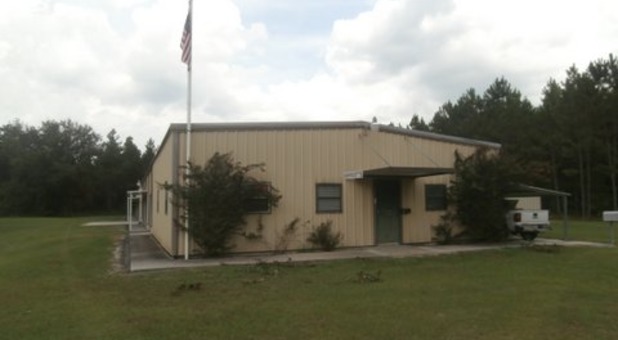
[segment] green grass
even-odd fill
[[[588,241],[592,242],[609,243],[611,239],[610,235],[610,231],[606,222],[602,222],[601,219],[595,220],[570,219],[567,232],[567,240],[573,240]],[[539,237],[563,239],[564,234],[563,220],[552,220],[551,222],[552,230],[544,233]],[[616,233],[615,237],[618,238],[618,223],[615,223]]]
[[[618,292],[618,250],[611,248],[523,248],[436,257],[389,260],[354,260],[314,264],[233,266],[132,274],[110,273],[111,252],[115,242],[122,234],[121,229],[105,227],[95,228],[78,227],[84,219],[0,219],[0,339],[348,339],[618,339],[618,302],[615,298]],[[360,270],[371,274],[381,270],[382,283],[359,283],[357,274]],[[180,286],[201,283],[200,290],[181,290]]]

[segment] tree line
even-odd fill
[[[416,129],[501,143],[504,154],[525,171],[527,183],[571,193],[570,206],[582,216],[587,217],[608,209],[618,210],[618,62],[612,54],[606,59],[599,59],[590,63],[586,69],[580,70],[573,65],[566,72],[566,79],[560,83],[550,78],[543,90],[541,103],[535,106],[504,78],[497,78],[481,95],[473,88],[467,90],[455,101],[448,101],[440,107],[428,123],[417,115],[413,116],[408,127]],[[0,215],[65,215],[121,212],[124,208],[126,190],[135,188],[137,182],[146,171],[155,154],[155,143],[150,139],[142,153],[129,136],[122,142],[115,130],[110,131],[104,139],[89,126],[66,120],[44,122],[38,127],[27,126],[17,121],[0,127]]]
[[[536,107],[504,78],[497,78],[482,95],[470,88],[454,102],[449,101],[442,105],[428,124],[417,115],[413,115],[409,127],[422,130],[501,143],[504,155],[513,159],[525,170],[526,180],[531,184],[571,193],[570,206],[583,217],[589,217],[607,209],[618,210],[618,62],[611,53],[608,58],[592,61],[584,71],[572,66],[566,72],[566,79],[560,83],[551,78],[543,90],[541,103]]]
[[[101,213],[121,213],[126,205],[126,190],[136,188],[137,181],[142,177],[155,155],[155,145],[152,139],[147,142],[143,154],[134,143],[132,137],[128,137],[122,142],[115,130],[111,130],[103,140],[90,126],[79,124],[70,120],[58,121],[44,121],[39,127],[28,126],[16,121],[0,127],[0,215],[37,215],[41,216],[70,215]]]

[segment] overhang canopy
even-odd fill
[[[449,174],[453,174],[455,169],[449,168],[414,167],[394,167],[390,166],[387,167],[353,171],[348,171],[344,173],[344,178],[350,180],[354,180],[372,178],[414,178],[425,177]]]

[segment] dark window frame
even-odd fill
[[[315,190],[315,195],[316,199],[315,201],[316,213],[343,213],[343,185],[340,183],[316,183]],[[328,187],[332,188],[334,187],[338,188],[339,192],[339,196],[323,196],[325,195],[320,196],[320,188],[325,188]],[[320,209],[320,201],[338,201],[339,209]]]
[[[425,211],[446,211],[448,206],[447,197],[447,186],[444,184],[425,184]]]
[[[248,215],[249,214],[253,214],[257,215],[264,214],[271,214],[272,212],[272,206],[266,197],[255,197],[248,200],[251,201],[266,201],[265,204],[266,203],[267,209],[258,210],[254,210],[250,209],[250,203],[246,203],[247,205],[246,210]],[[261,181],[256,185],[262,185],[266,187],[269,192],[270,192],[272,187],[272,183],[268,181]],[[260,204],[264,204],[264,203],[257,203]]]

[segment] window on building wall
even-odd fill
[[[442,184],[426,184],[425,187],[425,197],[426,211],[442,211],[446,210],[447,206],[447,190],[446,185]]]
[[[258,194],[244,202],[248,213],[252,213],[256,214],[263,213],[271,213],[271,207],[268,198],[266,194],[270,192],[271,186],[269,182],[261,182],[256,184],[258,187],[258,191],[264,194]]]
[[[316,213],[333,213],[342,212],[342,185],[334,183],[320,183],[316,185]]]

